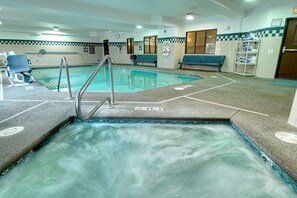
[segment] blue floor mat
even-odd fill
[[[271,85],[280,86],[295,87],[297,88],[297,80],[293,80],[279,79],[275,79],[270,83]]]

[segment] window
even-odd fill
[[[127,53],[130,54],[134,54],[134,38],[127,38]]]
[[[211,30],[207,30],[197,31],[187,32],[186,35],[186,42],[185,53],[188,54],[214,54],[215,52],[215,47],[216,39],[217,29],[213,29]]]
[[[156,54],[157,52],[157,36],[147,36],[149,37],[144,37],[144,54]]]

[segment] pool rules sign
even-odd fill
[[[170,55],[170,41],[163,41],[163,51],[162,52],[163,56],[167,57],[168,56]]]

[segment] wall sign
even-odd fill
[[[163,41],[163,48],[162,52],[163,56],[167,57],[168,56],[170,55],[170,41]]]
[[[83,51],[86,53],[90,52],[89,51],[89,49],[87,45],[84,45],[83,47]]]
[[[170,47],[170,41],[163,41],[163,48],[167,48]]]
[[[282,18],[275,18],[277,19],[272,19],[271,23],[271,27],[277,27],[281,26],[282,22]]]

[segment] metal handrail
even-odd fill
[[[68,86],[69,97],[72,98],[73,98],[72,95],[71,86],[69,72],[68,66],[68,62],[65,56],[64,55],[61,59],[61,62],[59,72],[58,83],[57,87],[57,91],[60,92],[60,86],[62,71],[64,63],[65,63],[65,67],[67,80]]]
[[[91,118],[98,109],[102,106],[105,101],[108,101],[109,105],[110,108],[113,103],[114,105],[114,86],[113,81],[112,64],[111,57],[108,55],[106,55],[99,63],[92,73],[88,79],[77,94],[75,102],[75,108],[77,116],[81,121],[86,121]],[[92,111],[85,116],[82,115],[81,108],[81,100],[84,93],[98,72],[99,72],[106,60],[108,60],[109,70],[110,77],[111,93],[111,97],[106,97],[94,107]]]

